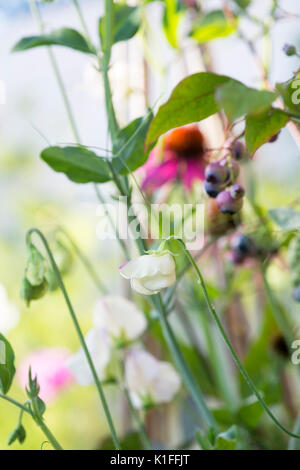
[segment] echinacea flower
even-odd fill
[[[135,340],[144,332],[147,326],[147,322],[143,313],[136,307],[134,303],[121,296],[103,296],[96,302],[94,312],[94,326],[97,328],[101,328],[106,330],[113,341],[121,344]]]
[[[172,286],[176,280],[176,267],[174,259],[172,255],[166,252],[160,254],[158,253],[143,255],[134,260],[128,262],[119,268],[121,275],[125,278],[130,280],[132,289],[141,294],[148,295],[156,294],[163,289]]]
[[[97,375],[100,380],[104,380],[108,379],[107,373],[107,369],[111,356],[111,341],[106,331],[100,328],[93,328],[86,334],[85,341],[96,370]],[[94,381],[91,371],[84,352],[81,347],[78,352],[71,356],[68,360],[66,364],[68,368],[74,376],[78,384],[83,386],[92,384]]]
[[[72,383],[73,379],[72,375],[66,366],[66,361],[70,354],[67,349],[53,347],[55,348],[47,348],[35,351],[23,360],[17,369],[17,378],[22,388],[26,388],[28,381],[28,371],[31,366],[32,375],[37,376],[37,380],[40,387],[40,391],[39,396],[46,402],[50,402],[54,400],[60,392]]]
[[[131,397],[132,402],[135,408],[140,408],[152,406],[156,404],[170,402],[180,387],[180,379],[178,374],[170,363],[157,360],[154,356],[142,349],[133,349],[128,352],[125,361],[125,381]]]
[[[146,163],[143,167],[146,175],[142,183],[142,189],[151,192],[159,188],[164,184],[179,181],[190,191],[195,180],[205,180],[204,174],[206,163],[205,159],[204,138],[197,125],[190,125],[174,129],[167,133],[163,138],[162,144],[160,143],[152,150]]]

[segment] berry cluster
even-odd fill
[[[241,185],[236,183],[240,171],[238,162],[237,161],[242,159],[246,154],[246,150],[242,142],[236,141],[231,150],[231,156],[224,157],[207,165],[205,172],[205,177],[204,188],[209,197],[216,198],[216,204],[221,213],[234,215],[243,207],[243,198],[245,191]]]

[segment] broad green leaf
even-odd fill
[[[261,405],[254,395],[247,398],[244,403],[240,408],[238,412],[238,417],[248,428],[253,429],[257,427],[261,418],[264,413],[264,411]]]
[[[238,22],[237,18],[227,17],[222,10],[216,10],[210,12],[204,16],[198,21],[194,24],[192,30],[190,34],[198,43],[204,43],[218,38],[225,37],[230,35],[236,31]]]
[[[246,86],[240,82],[235,80],[231,80],[218,88],[216,92],[216,101],[221,105],[231,122],[242,116],[253,113],[259,113],[270,107],[272,103],[277,97],[276,93],[265,90],[260,91]]]
[[[104,159],[98,156],[93,152],[81,147],[49,147],[41,152],[41,157],[54,171],[63,173],[72,181],[78,183],[90,183],[88,182],[102,183],[110,180],[111,178],[107,165]]]
[[[269,210],[268,213],[271,219],[282,229],[287,231],[296,230],[300,230],[300,212],[288,207],[278,208]]]
[[[77,50],[85,53],[89,53],[94,54],[95,50],[90,46],[86,40],[80,33],[73,29],[67,28],[61,28],[50,33],[37,36],[26,37],[20,40],[13,48],[13,52],[18,52],[23,51],[37,47],[44,46],[49,46],[56,45],[63,46]]]
[[[124,128],[120,130],[115,143],[114,144],[114,155],[120,154],[120,156],[115,157],[112,161],[114,168],[117,173],[127,174],[129,171],[133,171],[143,165],[147,159],[149,151],[145,151],[145,141],[148,129],[153,116],[151,112],[147,116],[136,119]]]
[[[251,0],[233,0],[240,8],[245,9],[251,4]]]
[[[130,39],[137,33],[140,27],[141,23],[141,16],[139,7],[129,6],[125,4],[114,4],[113,27],[111,33],[111,38],[112,44]],[[105,24],[104,17],[101,17],[99,21],[99,34],[101,41],[101,45],[103,51],[105,48]]]
[[[0,371],[0,391],[5,395],[9,390],[15,373],[14,358],[14,353],[12,348],[10,344],[2,334],[0,334],[0,339],[2,354],[1,352]]]
[[[283,99],[284,103],[289,110],[300,115],[300,72],[291,79],[285,82],[276,84],[276,88],[279,92]]]
[[[0,340],[0,364],[5,364],[6,352],[6,347],[4,341]]]
[[[160,107],[150,126],[147,138],[147,144],[154,142],[158,137],[173,128],[179,127],[189,123],[196,122],[206,118],[216,113],[219,109],[214,96],[217,88],[221,85],[230,81],[229,77],[206,72],[200,72],[192,75],[184,79],[176,86],[167,102]]]
[[[163,21],[163,29],[166,37],[169,43],[173,48],[178,49],[178,29],[179,25],[184,13],[183,4],[175,0],[165,0],[166,7],[164,12]]]
[[[282,111],[278,109],[271,108],[266,112],[260,114],[256,114],[247,116],[246,121],[246,132],[245,130],[246,143],[248,150],[251,155],[254,154],[257,149],[264,144],[268,142],[271,137],[276,134],[286,125],[290,118]]]
[[[233,426],[226,431],[219,434],[218,435],[216,439],[216,443],[215,448],[217,450],[235,450],[237,443],[237,431],[236,426]]]

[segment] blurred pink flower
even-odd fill
[[[58,393],[67,387],[73,381],[73,377],[66,365],[66,361],[70,355],[70,353],[67,349],[61,348],[45,348],[33,352],[22,361],[17,369],[17,378],[22,388],[26,387],[28,383],[28,375],[29,367],[31,367],[33,377],[37,376],[40,387],[40,397],[46,402],[51,402],[57,397]]]
[[[195,180],[205,180],[204,174],[206,163],[204,156],[204,138],[197,125],[190,125],[174,129],[166,134],[163,138],[162,145],[158,144],[150,153],[148,160],[142,168],[147,173],[142,183],[142,189],[151,192],[159,188],[164,184],[179,181],[190,191]]]

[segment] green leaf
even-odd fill
[[[113,13],[114,11],[113,24],[113,28],[111,32],[111,36],[112,44],[130,39],[137,33],[141,25],[141,12],[139,7],[129,6],[125,4],[114,4]],[[104,17],[101,17],[99,21],[99,34],[101,41],[101,45],[103,51],[105,48],[105,24]]]
[[[184,13],[183,4],[175,0],[165,0],[166,7],[164,12],[163,19],[163,29],[166,37],[169,43],[173,48],[178,49],[178,31],[179,25]]]
[[[261,418],[264,413],[264,411],[261,405],[257,399],[253,394],[245,400],[243,405],[239,408],[238,415],[239,419],[250,429],[255,429],[258,425]]]
[[[254,154],[257,149],[264,144],[268,142],[271,137],[276,134],[286,125],[290,118],[282,111],[278,109],[271,108],[266,112],[259,114],[251,115],[247,116],[246,121],[246,132],[245,130],[246,143],[248,150],[251,155]]]
[[[238,22],[237,18],[227,17],[222,10],[216,10],[210,12],[204,16],[198,21],[194,24],[190,36],[192,37],[199,43],[204,43],[218,38],[225,37],[230,35],[236,31]]]
[[[226,431],[219,434],[218,435],[216,441],[215,449],[218,450],[235,450],[237,443],[237,430],[236,426],[232,426]]]
[[[298,73],[289,80],[285,82],[276,84],[276,88],[279,92],[283,99],[284,103],[289,110],[300,115],[300,73]]]
[[[246,86],[240,82],[232,79],[220,87],[216,92],[216,101],[222,106],[230,121],[233,121],[242,116],[253,113],[259,113],[270,107],[272,103],[277,97],[276,93],[265,90],[260,91]]]
[[[14,353],[12,348],[10,344],[2,334],[0,334],[1,353],[0,370],[0,389],[3,394],[6,394],[9,390],[15,373],[14,358]]]
[[[287,207],[283,207],[281,208],[277,208],[269,210],[268,213],[271,219],[282,229],[287,231],[296,230],[300,230],[300,212],[294,210],[294,209]]]
[[[47,147],[41,154],[41,158],[55,171],[64,173],[72,181],[76,183],[90,183],[88,182],[102,183],[110,180],[111,178],[107,165],[104,159],[98,156],[93,152],[81,147]]]
[[[245,9],[251,4],[251,0],[233,0],[240,8]]]
[[[113,148],[114,154],[119,154],[120,156],[113,158],[112,163],[117,173],[126,174],[130,171],[133,171],[143,165],[147,159],[149,151],[145,151],[145,141],[148,129],[153,116],[152,113],[150,113],[144,117],[138,118],[133,121],[127,126],[119,131]]]
[[[167,102],[159,108],[158,112],[151,123],[147,137],[147,144],[154,142],[158,137],[173,128],[182,126],[186,124],[199,121],[208,117],[216,113],[219,108],[215,100],[215,92],[217,88],[230,80],[230,78],[225,76],[204,72],[191,75],[183,80],[176,86]]]
[[[28,50],[36,47],[45,46],[49,46],[56,45],[63,46],[77,50],[82,52],[87,53],[95,54],[95,50],[90,46],[86,40],[80,33],[73,29],[67,28],[61,28],[46,34],[22,38],[13,48],[12,52],[18,52]]]
[[[22,424],[18,424],[18,425],[10,434],[8,440],[8,446],[9,446],[14,442],[17,440],[18,440],[21,445],[25,440],[26,438],[26,433],[25,429]]]

